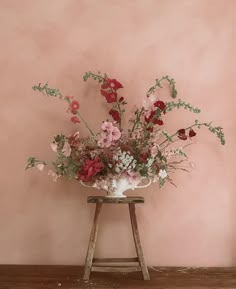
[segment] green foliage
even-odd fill
[[[188,158],[187,154],[181,149],[178,149],[178,152],[180,156],[184,156],[182,157]]]
[[[195,113],[199,113],[202,111],[198,108],[194,108],[191,104],[185,102],[180,99],[179,98],[177,102],[171,101],[173,102],[168,102],[164,103],[166,104],[166,110],[167,112],[171,111],[175,108],[183,108],[190,111],[191,112]]]
[[[39,160],[34,157],[29,157],[27,161],[27,164],[25,170],[29,169],[30,168],[34,167],[38,164],[42,164],[46,165],[46,162],[41,160]]]
[[[162,88],[161,82],[164,80],[166,80],[169,84],[171,88],[171,94],[172,98],[176,98],[177,96],[177,92],[175,84],[176,84],[175,80],[168,77],[170,76],[167,75],[165,76],[164,76],[160,79],[156,79],[156,81],[155,85],[150,88],[147,93],[147,95],[149,95],[153,93],[154,93],[157,88],[157,87]]]
[[[168,142],[173,142],[173,140],[170,134],[169,135],[166,131],[162,131],[162,134],[165,136],[166,140],[170,141]]]
[[[225,140],[224,131],[223,133],[223,128],[219,126],[212,126],[212,122],[208,123],[198,123],[198,120],[195,120],[195,125],[194,125],[191,127],[198,126],[196,127],[201,128],[203,126],[207,127],[211,133],[215,134],[217,137],[218,138],[219,138],[222,145],[225,145],[226,141]]]
[[[42,92],[44,94],[48,96],[52,96],[56,97],[57,96],[62,96],[61,92],[60,91],[60,90],[53,88],[48,87],[48,83],[47,83],[44,85],[42,87],[40,82],[39,84],[32,87],[33,90],[36,91]]]
[[[98,81],[100,83],[104,81],[107,77],[107,76],[105,73],[104,76],[102,76],[100,71],[99,70],[98,74],[95,74],[89,71],[85,73],[83,77],[83,80],[86,81],[91,77],[92,78],[96,81]]]

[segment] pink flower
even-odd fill
[[[151,149],[151,153],[152,157],[155,157],[157,155],[158,151],[159,151],[157,146],[153,146]]]
[[[55,152],[57,152],[57,144],[53,143],[50,144],[51,149]]]
[[[69,157],[71,153],[71,148],[69,143],[67,142],[65,142],[63,147],[62,152],[66,157]]]
[[[101,134],[101,138],[98,142],[98,145],[103,148],[106,147],[110,147],[112,143],[112,136],[111,134],[107,134],[103,133]]]
[[[74,100],[70,103],[69,109],[70,107],[71,112],[75,114],[80,107],[80,105],[78,101]]]
[[[128,180],[130,184],[137,185],[137,183],[138,183],[140,179],[139,180],[139,176],[136,172],[130,171],[127,172],[128,178]]]
[[[110,122],[105,121],[104,123],[103,121],[102,127],[101,125],[102,130],[106,131],[110,131],[109,132],[113,130],[113,124]]]
[[[78,173],[78,178],[83,181],[90,181],[92,178],[94,176],[104,168],[104,164],[102,163],[98,157],[97,157],[93,160],[89,160],[89,159],[85,161],[85,165],[82,167],[82,171]]]
[[[121,135],[121,132],[120,131],[117,127],[113,127],[113,130],[111,132],[113,142],[115,140],[116,140],[120,139]]]
[[[71,117],[71,120],[74,124],[79,123],[80,123],[80,121],[78,117],[74,116],[75,117]]]

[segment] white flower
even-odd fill
[[[67,142],[65,142],[63,147],[62,152],[66,157],[69,157],[71,153],[71,148],[69,143]]]
[[[43,171],[43,170],[45,166],[43,163],[39,163],[41,164],[37,164],[36,166],[39,171]]]
[[[120,168],[118,167],[116,167],[115,170],[117,173],[120,173]]]
[[[50,170],[48,171],[48,175],[51,175],[53,179],[54,182],[56,182],[58,177],[59,177],[54,171]]]
[[[167,173],[166,170],[162,170],[162,168],[159,172],[159,177],[163,179],[167,177]]]
[[[155,160],[156,159],[150,158],[149,158],[146,166],[149,167],[151,167]]]

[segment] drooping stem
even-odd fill
[[[186,130],[193,129],[191,128],[198,126],[196,127],[201,128],[203,126],[207,127],[212,133],[216,134],[216,135],[220,140],[222,145],[226,144],[225,143],[225,139],[224,134],[222,127],[214,127],[211,125],[211,121],[210,123],[198,123],[198,120],[196,120],[194,124],[184,129]],[[173,134],[169,136],[170,137],[165,139],[160,145],[160,146],[164,144],[166,142],[172,140],[172,138],[178,135],[178,131]]]
[[[39,84],[32,87],[33,90],[36,91],[42,92],[44,94],[48,96],[52,96],[56,97],[58,96],[62,99],[66,101],[67,101],[70,105],[71,101],[68,97],[63,96],[60,90],[48,87],[48,83],[47,83],[43,86],[42,87],[40,82]],[[92,136],[94,136],[94,134],[92,130],[91,129],[88,124],[79,112],[77,111],[76,113],[80,118],[85,126],[89,131]]]
[[[95,80],[98,80],[100,83],[104,81],[107,77],[107,76],[105,73],[103,77],[100,73],[99,71],[98,74],[95,74],[89,71],[85,73],[83,77],[83,80],[86,81],[91,77]]]
[[[172,98],[176,98],[177,96],[177,91],[175,85],[176,84],[174,79],[169,78],[169,76],[167,75],[165,76],[164,76],[160,79],[156,79],[156,83],[148,90],[147,95],[148,96],[153,93],[154,93],[157,87],[162,88],[161,82],[164,80],[166,80],[170,83],[169,84],[171,87],[172,92],[171,93]]]
[[[133,126],[130,133],[132,134],[136,127],[140,122],[140,119],[142,114],[144,110],[144,107],[141,107],[143,108],[139,111],[138,112],[138,108],[135,113],[136,117],[135,121],[134,122]]]

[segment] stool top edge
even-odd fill
[[[118,198],[110,198],[103,196],[90,196],[87,198],[87,202],[90,203],[112,203],[116,204],[117,203],[121,204],[134,203],[144,203],[144,199],[145,198],[137,196],[139,197],[133,196],[135,197]]]

